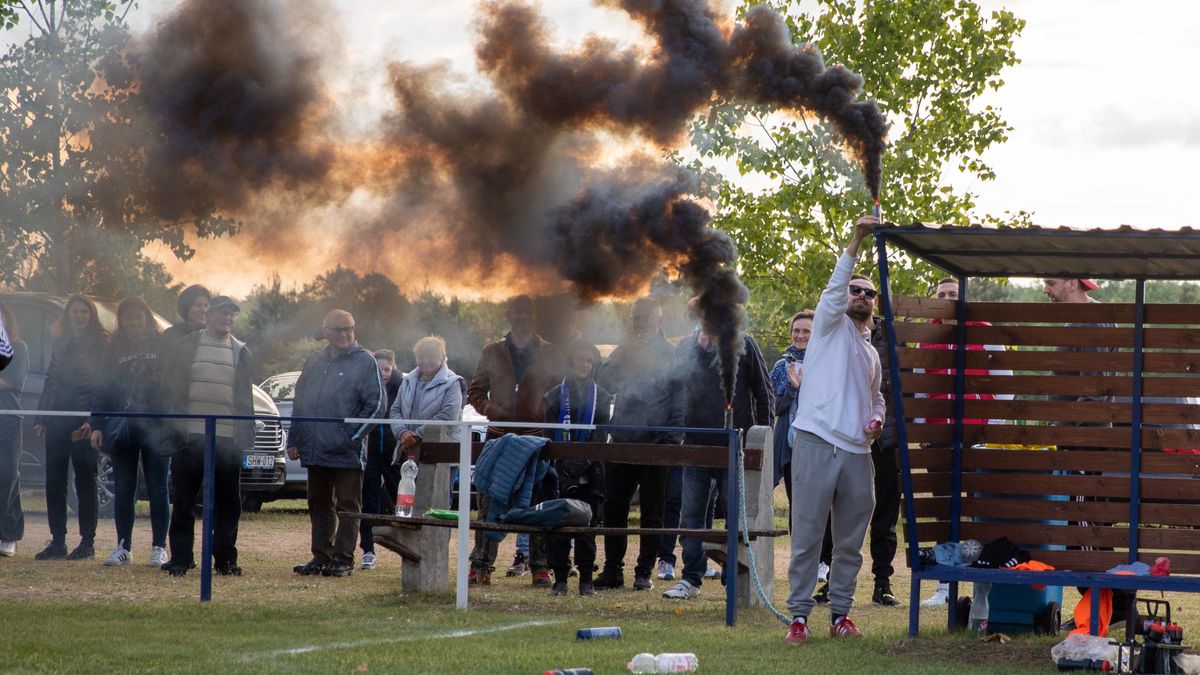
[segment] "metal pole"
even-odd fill
[[[920,575],[921,569],[912,482],[911,466],[904,409],[900,368],[897,350],[897,340],[894,324],[894,316],[890,293],[889,272],[886,245],[886,235],[876,232],[876,242],[881,292],[880,297],[885,321],[889,376],[891,380],[893,415],[900,458],[909,564],[912,571],[910,590],[909,619],[909,637],[916,637],[919,630]]]
[[[956,330],[954,360],[954,381],[952,466],[951,470],[949,540],[955,542],[959,541],[960,535],[962,468],[962,460],[964,452],[964,438],[966,342],[966,311],[968,299],[968,279],[965,275],[959,277],[959,296],[956,302]],[[948,629],[953,631],[957,623],[957,610],[958,582],[953,580],[949,584],[950,600],[947,616]]]
[[[200,568],[201,589],[200,600],[205,603],[211,600],[212,590],[212,572],[213,522],[215,503],[216,419],[210,416],[205,418],[203,477],[203,490],[202,540]]]
[[[726,562],[724,571],[726,578],[726,625],[731,627],[735,626],[737,611],[737,578],[741,511],[738,483],[738,455],[740,451],[740,435],[738,429],[727,429],[728,443],[728,460],[726,484],[726,509],[727,543]]]
[[[471,427],[466,421],[460,425],[459,460],[457,551],[456,608],[465,612],[468,608],[468,589],[470,530],[470,487],[472,475],[472,448]]]
[[[1132,400],[1130,480],[1129,563],[1137,562],[1139,553],[1141,445],[1143,415],[1142,411],[1144,348],[1145,279],[1138,278],[1135,287],[1135,323],[1134,328]]]

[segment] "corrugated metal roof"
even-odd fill
[[[917,223],[909,226],[887,226],[876,231],[890,246],[902,249],[958,276],[1094,278],[1124,279],[1133,278],[1182,280],[1200,278],[1200,230],[1185,227],[1174,230],[1134,228],[1126,225],[1116,229],[1024,228],[969,226],[931,226]]]

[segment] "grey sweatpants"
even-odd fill
[[[857,454],[838,449],[814,434],[796,430],[791,467],[793,484],[792,525],[792,556],[789,571],[790,594],[787,606],[794,616],[808,617],[815,603],[813,594],[826,522],[832,512],[833,554],[829,582],[830,607],[833,614],[848,614],[852,606],[857,579],[863,560],[861,551],[874,508],[874,468],[870,454]]]

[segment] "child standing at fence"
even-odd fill
[[[594,376],[601,357],[595,345],[576,339],[567,349],[566,367],[567,377],[545,394],[545,421],[549,423],[604,424],[609,423],[612,395],[597,385]],[[575,562],[579,572],[579,592],[582,597],[595,595],[592,581],[596,556],[595,536],[553,536],[548,543],[548,563],[554,574],[554,582],[550,595],[566,596],[572,541],[575,549]],[[563,498],[583,501],[592,508],[592,526],[599,526],[603,509],[603,461],[564,459],[556,461],[560,494]],[[602,440],[601,434],[585,430],[548,430],[548,434],[554,442]]]

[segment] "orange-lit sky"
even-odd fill
[[[1008,7],[1028,22],[1016,49],[1023,62],[1005,74],[1006,86],[983,101],[1000,108],[1014,130],[1007,144],[992,149],[985,157],[999,176],[993,183],[973,183],[951,177],[952,184],[976,192],[981,214],[1027,209],[1038,224],[1104,228],[1126,223],[1149,228],[1200,224],[1194,214],[1193,189],[1200,179],[1200,90],[1191,83],[1190,69],[1200,61],[1200,6],[1179,0],[1148,3],[1114,0],[980,0],[985,8]],[[330,56],[340,74],[334,84],[348,104],[344,117],[348,128],[368,129],[389,106],[382,65],[393,58],[420,61],[448,60],[474,87],[471,21],[472,0],[445,0],[435,3],[406,0],[334,0],[331,29],[340,32],[345,53]],[[226,242],[203,241],[193,262],[171,264],[173,272],[183,281],[202,281],[229,293],[244,293],[276,271],[286,282],[307,280],[320,271],[317,254],[283,263],[261,261]],[[637,28],[620,13],[594,7],[588,0],[545,0],[542,7],[565,43],[577,41],[585,32],[599,32],[627,43],[638,40]],[[129,17],[135,29],[145,29],[174,6],[174,1],[142,1]],[[19,28],[6,41],[21,37]]]

